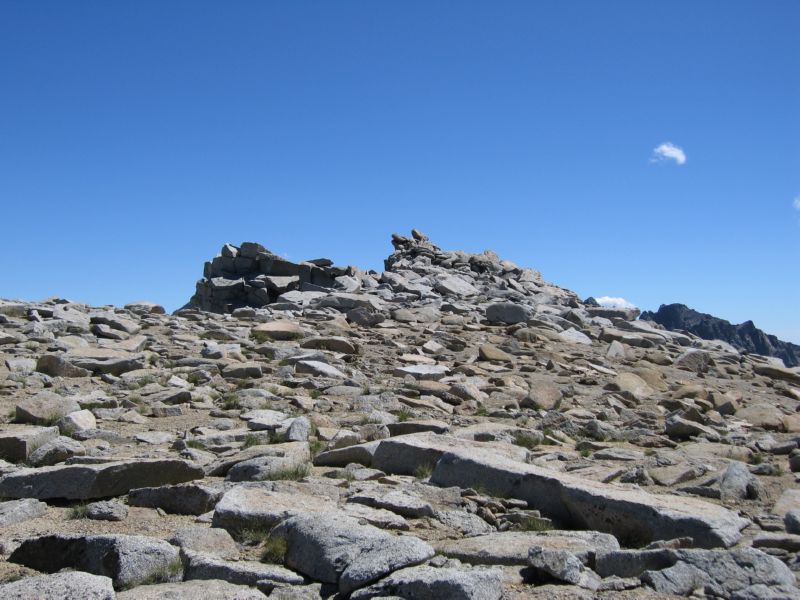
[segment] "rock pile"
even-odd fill
[[[493,600],[531,598],[800,598],[794,575],[800,570],[800,499],[795,472],[800,472],[800,369],[637,319],[637,311],[598,307],[493,254],[444,251],[416,230],[410,237],[396,236],[383,273],[335,267],[325,259],[293,264],[252,243],[226,247],[210,264],[190,303],[173,315],[148,302],[116,307],[91,307],[57,299],[36,303],[0,301],[0,598],[380,598]]]

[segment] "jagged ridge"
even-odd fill
[[[781,358],[788,367],[800,365],[800,346],[780,340],[776,336],[767,334],[750,321],[735,325],[725,320],[706,313],[699,312],[679,303],[661,305],[656,312],[646,311],[641,315],[641,319],[655,322],[670,330],[685,330],[707,340],[719,339],[729,343],[738,349],[746,352]]]

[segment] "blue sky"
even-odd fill
[[[493,250],[584,296],[620,296],[648,310],[675,301],[738,322],[751,318],[766,331],[800,343],[800,205],[800,54],[797,43],[800,3],[791,0],[706,2],[574,1],[512,2],[427,1],[205,2],[201,1],[65,2],[0,1],[0,203],[2,216],[0,297],[35,299],[57,295],[100,305],[148,298],[175,310],[189,298],[204,264],[224,242],[258,241],[295,261],[325,255],[340,263],[379,269],[391,250],[389,235],[418,227],[447,249]]]

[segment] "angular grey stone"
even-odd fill
[[[424,433],[407,435],[394,437],[380,442],[372,458],[372,467],[388,473],[412,475],[421,467],[433,467],[444,454],[466,448],[479,449],[488,453],[497,453],[519,461],[526,461],[528,454],[524,447],[508,444],[478,443],[443,435],[436,435]]]
[[[239,462],[231,467],[226,477],[228,481],[260,481],[280,478],[281,474],[291,471],[297,472],[308,465],[311,457],[308,442],[289,442],[287,443],[271,445],[269,453],[262,456]]]
[[[88,410],[84,409],[69,413],[58,420],[56,424],[62,434],[68,436],[80,432],[95,429],[97,428],[97,423],[94,414]]]
[[[74,365],[59,354],[44,354],[37,360],[36,371],[55,377],[90,377],[92,373],[90,370],[80,367]]]
[[[69,413],[80,410],[80,406],[74,399],[61,396],[51,392],[40,392],[40,393],[17,404],[16,409],[16,421],[20,423],[27,423],[37,425],[51,425]]]
[[[373,493],[368,492],[356,493],[348,498],[348,502],[363,504],[372,507],[388,510],[405,517],[412,518],[430,517],[434,515],[434,509],[432,505],[418,497],[402,490],[394,490],[384,493],[379,492]]]
[[[22,522],[42,516],[47,512],[47,504],[34,499],[22,499],[3,502],[0,502],[0,527],[5,527],[13,524]]]
[[[304,578],[293,571],[277,565],[272,565],[254,561],[229,561],[204,554],[190,552],[183,552],[186,559],[185,579],[189,580],[198,579],[219,579],[232,583],[242,585],[255,586],[257,582],[269,581],[278,584],[298,585],[304,583]]]
[[[135,459],[137,460],[115,462],[92,465],[71,465],[24,469],[7,475],[0,479],[0,497],[15,498],[60,499],[76,500],[97,499],[122,495],[127,493],[130,489],[184,482],[205,477],[202,469],[185,461],[170,459]]]
[[[169,513],[192,515],[201,515],[213,509],[223,494],[222,490],[201,483],[185,483],[187,484],[169,485],[131,489],[128,494],[128,505],[152,508],[159,508]]]
[[[90,319],[91,323],[106,325],[115,330],[121,331],[131,335],[135,335],[141,331],[141,327],[136,321],[111,312],[96,312],[91,315]]]
[[[136,441],[148,444],[155,445],[167,444],[175,440],[175,436],[173,433],[162,431],[147,431],[136,434],[134,438]]]
[[[530,566],[539,571],[556,579],[591,590],[596,590],[600,584],[600,578],[593,571],[586,569],[580,559],[567,550],[546,548],[541,546],[534,546],[530,548],[528,558]]]
[[[682,596],[688,596],[696,589],[703,588],[708,579],[705,573],[692,565],[679,561],[675,565],[659,571],[647,571],[642,575],[641,580],[656,591],[661,593]]]
[[[54,465],[65,461],[74,456],[82,456],[86,454],[86,448],[78,441],[68,437],[59,436],[44,443],[31,453],[28,459],[30,465],[37,467]]]
[[[115,587],[129,587],[155,579],[164,582],[180,580],[183,570],[177,548],[162,540],[141,536],[119,535],[49,535],[24,540],[20,546],[12,553],[8,560],[40,571],[52,573],[67,568],[112,578]]]
[[[675,359],[674,364],[677,368],[685,369],[699,373],[704,373],[708,371],[709,364],[713,362],[708,351],[697,349],[688,349]]]
[[[584,345],[592,345],[592,340],[590,337],[574,328],[570,328],[557,334],[560,339],[565,342]]]
[[[340,593],[347,594],[403,567],[420,563],[434,555],[434,549],[418,538],[407,536],[393,536],[371,526],[359,524],[358,520],[339,513],[319,513],[312,515],[303,515],[290,518],[276,527],[272,534],[285,538],[287,542],[286,565],[323,583],[337,583]]]
[[[753,475],[745,464],[737,461],[732,461],[720,479],[719,485],[722,499],[727,500],[758,499],[763,493],[763,487],[757,477]]]
[[[4,425],[0,435],[0,458],[12,462],[25,461],[33,451],[48,441],[58,437],[58,427],[21,426],[17,425]]]
[[[800,534],[800,509],[794,509],[788,511],[784,516],[784,523],[786,531],[791,534]]]
[[[343,372],[336,368],[323,362],[312,360],[302,360],[296,363],[295,369],[297,373],[304,373],[320,377],[324,377],[336,379],[346,379],[347,377]]]
[[[299,495],[271,491],[255,485],[244,484],[234,487],[226,492],[215,508],[212,522],[213,526],[223,528],[235,534],[245,529],[270,529],[280,522],[292,516],[305,513],[329,511],[335,509],[335,504],[330,498],[323,496]]]
[[[222,370],[222,376],[228,378],[238,379],[257,378],[262,377],[262,369],[260,364],[255,362],[246,362],[242,363],[232,363],[225,366]]]
[[[538,546],[553,550],[567,550],[585,565],[590,566],[594,564],[596,552],[607,552],[619,549],[619,544],[615,538],[609,534],[590,531],[577,531],[553,530],[540,532],[526,532],[520,531],[496,532],[477,536],[439,542],[435,547],[440,554],[472,564],[495,565],[527,565],[529,560],[529,551],[531,547]]]
[[[316,466],[339,467],[345,467],[349,464],[353,463],[357,463],[367,467],[371,466],[373,457],[380,443],[379,440],[358,445],[335,449],[322,452],[313,458],[313,464]]]
[[[300,586],[275,587],[270,589],[270,594],[269,598],[273,600],[320,600],[323,598],[322,593],[322,585],[318,583]]]
[[[401,598],[409,600],[499,600],[503,594],[502,584],[503,578],[502,572],[498,569],[477,568],[473,569],[439,568],[427,566],[419,566],[399,570],[375,584],[357,591],[351,596],[351,600],[365,600],[373,598]]]
[[[416,379],[425,381],[430,380],[437,381],[445,377],[450,371],[448,367],[440,365],[427,365],[423,364],[401,367],[394,368],[394,376],[403,377],[410,375]]]
[[[498,323],[512,324],[526,322],[531,316],[531,312],[529,308],[521,305],[506,302],[504,303],[497,303],[489,305],[486,309],[486,317],[489,322]]]
[[[221,580],[192,580],[180,582],[138,586],[134,589],[121,592],[116,595],[116,600],[264,600],[268,597],[260,591],[244,585],[238,585]]]
[[[625,578],[638,577],[644,572],[650,570],[660,570],[672,566],[677,561],[671,549],[655,549],[629,550],[599,551],[595,558],[595,571],[603,578],[614,576]]]
[[[670,438],[680,440],[686,440],[692,437],[699,436],[703,436],[711,441],[715,441],[719,440],[719,434],[709,427],[703,425],[694,421],[684,418],[677,414],[668,417],[665,421],[665,432]]]
[[[453,295],[462,297],[478,295],[479,291],[474,285],[457,276],[446,276],[438,279],[434,287],[438,292],[444,295]]]
[[[115,594],[112,581],[109,577],[95,575],[83,572],[76,571],[44,575],[39,575],[25,578],[0,585],[0,598],[7,600],[68,600],[72,599],[89,600],[115,600]]]
[[[144,355],[140,354],[134,354],[124,351],[111,349],[90,347],[71,349],[64,358],[75,366],[85,369],[97,374],[105,373],[119,376],[127,372],[145,368],[146,365]]]
[[[380,313],[365,307],[357,307],[350,310],[346,313],[347,320],[360,326],[365,327],[373,327],[385,321],[386,317]]]
[[[780,560],[754,548],[746,548],[727,551],[693,550],[674,550],[674,555],[677,559],[695,567],[709,578],[727,594],[732,594],[753,585],[780,586],[795,586],[795,577],[791,570]]]
[[[94,520],[117,521],[122,521],[128,516],[128,509],[126,505],[116,501],[99,501],[91,503],[86,506],[87,514],[87,518]]]
[[[226,560],[238,560],[240,556],[239,548],[229,533],[225,529],[201,527],[192,527],[177,531],[169,542],[185,551],[198,554],[202,554]]]

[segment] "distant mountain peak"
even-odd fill
[[[660,306],[657,312],[646,311],[641,315],[641,319],[655,322],[670,330],[680,330],[687,331],[704,339],[717,339],[725,341],[742,351],[780,358],[790,367],[800,365],[800,346],[780,340],[776,336],[767,334],[756,326],[751,319],[735,326],[726,320],[690,308],[683,304],[675,303]]]

